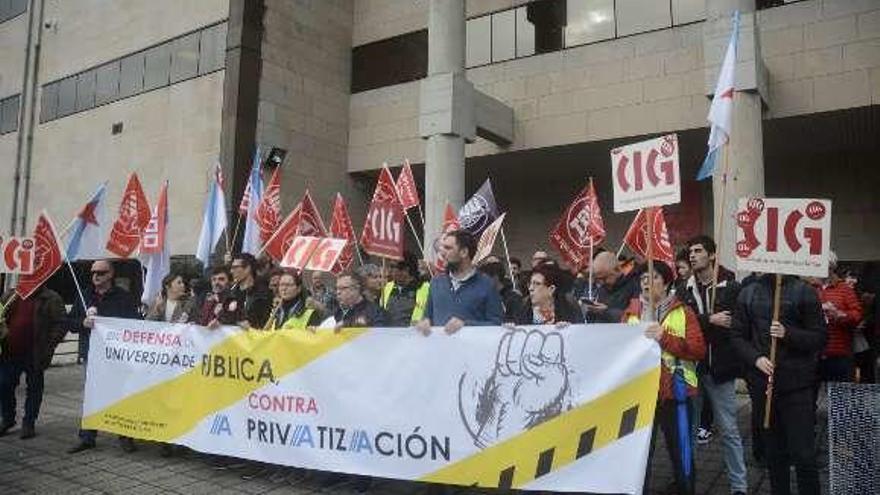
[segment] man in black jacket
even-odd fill
[[[363,296],[364,284],[361,278],[354,274],[343,274],[338,277],[336,285],[336,294],[339,307],[336,312],[335,317],[337,330],[354,327],[382,327],[387,325],[387,315],[377,304],[368,300]]]
[[[795,466],[799,494],[819,494],[819,485],[814,438],[814,428],[816,419],[814,390],[819,353],[823,350],[826,342],[826,324],[816,291],[799,278],[792,276],[783,276],[779,321],[771,321],[775,288],[775,275],[766,273],[740,291],[733,315],[731,341],[736,351],[748,367],[746,375],[752,402],[753,427],[760,427],[763,423],[768,377],[773,376],[773,390],[770,429],[762,430],[770,474],[771,487],[774,494],[788,494],[790,489],[790,465]],[[769,360],[771,336],[777,338],[776,365]]]
[[[117,286],[114,282],[115,271],[111,262],[106,260],[98,260],[93,263],[90,272],[93,287],[84,294],[87,309],[83,309],[81,304],[74,304],[69,320],[71,332],[79,333],[79,338],[88,340],[96,316],[141,319],[138,309],[138,301],[127,291]],[[94,448],[97,435],[96,430],[79,430],[80,442],[69,450],[68,453],[75,453]],[[120,445],[125,452],[132,452],[136,449],[133,441],[130,437],[119,436]]]
[[[254,256],[248,253],[241,253],[233,257],[230,267],[234,282],[233,286],[228,292],[222,302],[222,309],[216,320],[209,323],[209,328],[217,328],[220,324],[227,325],[237,325],[244,329],[262,329],[268,320],[272,305],[272,296],[267,286],[256,276],[257,268],[257,262]]]
[[[632,299],[638,298],[641,293],[640,280],[641,270],[634,268],[629,274],[624,274],[614,253],[607,251],[597,254],[591,265],[595,282],[599,287],[596,301],[581,300],[582,307],[587,314],[586,318],[587,322],[606,323],[619,323],[625,310]]]
[[[692,275],[684,281],[676,293],[697,315],[707,345],[706,358],[698,364],[700,396],[709,400],[715,420],[720,428],[725,466],[727,471],[730,490],[733,494],[747,494],[748,477],[744,460],[742,440],[737,424],[737,406],[735,380],[742,372],[741,361],[734,350],[730,341],[732,313],[740,289],[733,272],[719,266],[718,283],[715,288],[715,299],[712,305],[712,287],[716,258],[716,244],[709,236],[698,236],[688,241],[687,248]]]

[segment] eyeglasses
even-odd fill
[[[110,272],[108,271],[104,271],[95,270],[91,271],[91,276],[104,276],[108,274]]]

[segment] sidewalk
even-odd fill
[[[37,437],[27,441],[19,440],[17,427],[0,440],[0,494],[30,493],[74,495],[79,494],[117,493],[130,495],[164,493],[195,495],[286,493],[292,494],[331,493],[345,494],[356,493],[352,487],[344,484],[322,489],[317,479],[305,479],[293,469],[268,467],[251,479],[243,479],[243,475],[251,474],[260,468],[252,463],[243,463],[221,470],[215,469],[207,456],[191,452],[168,459],[159,456],[159,446],[139,441],[139,450],[132,454],[124,454],[110,434],[100,434],[97,449],[70,456],[65,451],[76,442],[83,387],[83,368],[78,364],[51,367],[46,373],[46,388],[41,415],[37,425]],[[698,477],[697,493],[702,494],[729,494],[723,466],[719,440],[715,439],[709,445],[697,447]],[[427,486],[415,483],[382,480],[375,483],[369,493],[385,495],[419,494],[427,492]],[[647,493],[661,494],[672,478],[669,461],[660,440],[653,475],[655,488]],[[765,473],[748,460],[751,494],[769,494],[769,485]],[[740,410],[740,426],[746,443],[745,452],[751,452],[747,401]],[[462,488],[448,490],[455,494],[490,493],[494,491]],[[24,386],[19,387],[20,397]]]

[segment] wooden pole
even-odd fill
[[[516,285],[512,271],[512,264],[510,258],[507,241],[506,242],[506,237],[503,224],[501,228],[501,233],[503,248],[505,253],[505,257],[507,262],[509,276],[512,284],[516,287]]]
[[[728,154],[729,144],[724,145],[724,169],[722,177],[721,208],[721,213],[718,228],[716,234],[716,249],[712,283],[708,305],[710,313],[714,312],[719,272],[721,254],[724,244],[724,224],[727,213],[727,187],[729,168],[729,159]]]
[[[646,233],[647,249],[648,277],[650,290],[649,291],[649,307],[650,321],[654,321],[655,315],[655,309],[656,303],[653,295],[654,273],[653,250],[653,224],[656,213],[656,207],[650,207],[645,210],[647,229]]]
[[[764,429],[770,429],[770,420],[774,380],[772,372],[768,377],[768,379],[765,402],[764,420],[763,425]],[[782,286],[782,274],[775,274],[775,287],[773,304],[772,323],[779,320]],[[777,343],[777,337],[771,337],[770,360],[774,368],[774,374],[775,372]]]

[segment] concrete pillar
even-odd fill
[[[765,102],[766,74],[761,57],[758,33],[755,17],[755,0],[707,0],[707,33],[704,39],[704,46],[714,48],[705,50],[709,92],[713,91],[724,49],[729,38],[731,14],[738,9],[741,16],[738,46],[732,135],[728,147],[722,154],[722,160],[718,163],[713,180],[714,230],[716,241],[722,240],[719,248],[722,265],[735,269],[734,249],[736,232],[734,216],[738,198],[746,196],[762,196],[764,192],[764,179],[762,114]],[[726,204],[722,203],[724,172],[726,166],[729,171],[725,192]],[[717,60],[709,59],[716,56]]]
[[[455,131],[457,126],[451,125],[438,132],[422,133],[426,139],[425,199],[426,207],[425,239],[429,245],[442,226],[444,208],[447,201],[457,208],[464,202],[465,162],[465,137]],[[465,66],[466,33],[465,0],[431,0],[429,8],[428,31],[428,78],[450,74],[461,77],[464,73]],[[429,106],[423,95],[421,103],[423,109]]]

